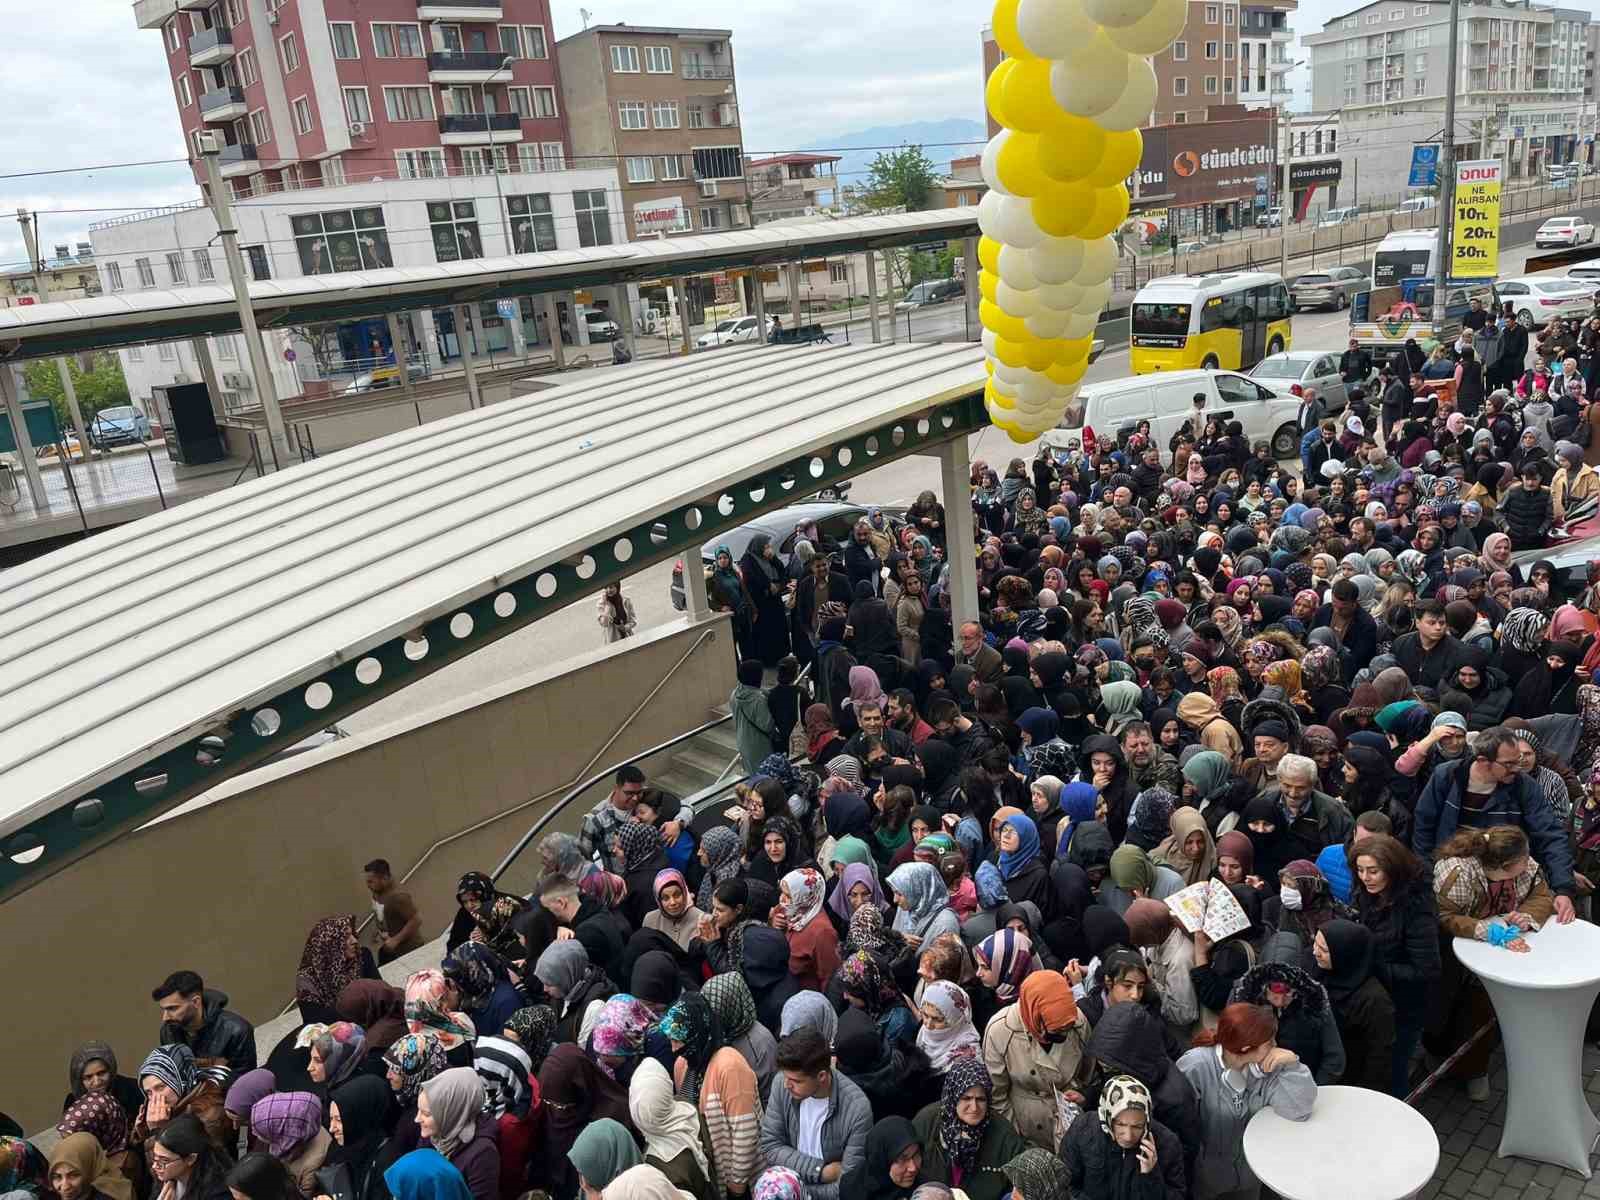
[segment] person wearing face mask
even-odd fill
[[[994,1083],[992,1106],[997,1114],[1007,1119],[1021,1136],[1038,1148],[1054,1149],[1057,1091],[1081,1097],[1082,1079],[1088,1067],[1084,1047],[1089,1035],[1089,1024],[1079,1011],[1067,980],[1058,973],[1041,971],[1028,975],[1021,985],[1017,1003],[1000,1011],[986,1026],[981,1055]]]
[[[1277,1022],[1270,1007],[1240,1003],[1226,1006],[1215,1029],[1198,1034],[1197,1045],[1178,1060],[1177,1067],[1198,1096],[1201,1127],[1200,1150],[1191,1192],[1197,1200],[1257,1200],[1262,1190],[1243,1153],[1243,1135],[1254,1114],[1269,1107],[1286,1120],[1307,1121],[1311,1116],[1318,1090],[1314,1077],[1293,1052],[1276,1046]]]

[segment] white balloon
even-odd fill
[[[981,332],[980,340],[987,358],[994,362],[997,375],[1004,365],[996,355],[995,348],[995,342],[998,336],[991,330],[985,327]]]
[[[1111,108],[1127,89],[1130,56],[1112,44],[1103,31],[1097,30],[1092,36],[1079,42],[1070,56],[1057,60],[1051,68],[1051,90],[1058,103],[1065,111],[1086,117],[1095,117]]]
[[[1079,238],[1061,238],[1048,236],[1027,252],[1029,265],[1040,284],[1064,284],[1073,279],[1082,264],[1083,256],[1083,240]]]
[[[986,145],[980,160],[980,170],[982,177],[991,191],[1009,195],[1002,185],[997,170],[997,156],[1011,134],[1008,129],[1001,129]]]
[[[1068,318],[1064,332],[1058,336],[1070,339],[1082,338],[1089,335],[1098,327],[1099,311],[1098,305],[1095,311],[1091,312],[1076,311]]]
[[[1075,283],[1085,286],[1100,284],[1110,279],[1117,265],[1117,248],[1111,237],[1089,240],[1084,243],[1084,262],[1074,279]]]
[[[1013,391],[1029,369],[1025,367],[1012,367],[997,359],[994,362],[994,378],[1002,383],[1008,392]]]
[[[1154,71],[1147,59],[1136,56],[1128,58],[1128,75],[1126,87],[1116,102],[1096,118],[1100,124],[1109,130],[1128,130],[1142,127],[1147,123],[1157,98],[1158,86]]]
[[[1109,278],[1099,283],[1083,287],[1077,303],[1072,306],[1073,311],[1098,311],[1103,309],[1109,299],[1112,288],[1112,282]]]
[[[1036,291],[1023,291],[1008,285],[1003,278],[996,286],[996,302],[1006,313],[1019,317],[1025,318],[1041,310],[1043,305]]]
[[[1031,255],[1035,252],[1011,245],[1002,245],[998,258],[997,273],[1000,279],[1012,288],[1021,291],[1032,291],[1039,287],[1040,281],[1032,267]]]
[[[1040,58],[1053,59],[1065,57],[1075,45],[1094,32],[1094,23],[1085,10],[1086,5],[1078,0],[1020,0],[1016,21],[1018,32],[1025,46]]]
[[[1060,284],[1049,284],[1041,286],[1040,291],[1041,299],[1048,308],[1064,312],[1072,312],[1084,296],[1085,289],[1074,281]]]
[[[1053,397],[1054,384],[1047,377],[1037,376],[1022,382],[1016,389],[1016,394],[1020,407],[1026,409],[1038,408],[1050,403]]]
[[[1003,244],[1028,248],[1034,246],[1045,236],[1032,216],[1030,200],[1023,198],[1005,196],[993,191],[986,193],[979,205],[978,215],[980,227],[986,235]]]
[[[1187,0],[1157,0],[1147,14],[1129,26],[1106,29],[1107,38],[1120,48],[1136,55],[1154,55],[1165,51],[1183,31],[1187,15]]]
[[[1067,336],[1065,332],[1072,314],[1050,309],[1041,308],[1038,312],[1025,318],[1025,324],[1030,334],[1039,338],[1052,339]]]
[[[1084,10],[1092,20],[1109,29],[1131,26],[1147,15],[1155,4],[1155,0],[1083,0]]]

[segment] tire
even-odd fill
[[[1533,316],[1530,310],[1524,309],[1517,312],[1517,317],[1518,323],[1526,329],[1530,330],[1534,328],[1535,324]]]
[[[1273,456],[1277,459],[1291,459],[1297,457],[1301,435],[1297,425],[1291,422],[1280,427],[1273,435],[1271,444]]]
[[[1216,355],[1212,354],[1208,354],[1201,363],[1201,369],[1214,371],[1220,369],[1220,362]]]
[[[1335,306],[1335,311],[1342,311],[1349,305],[1349,298],[1344,292],[1339,293]]]
[[[1284,352],[1285,346],[1282,337],[1274,336],[1268,346],[1267,352],[1269,356]]]

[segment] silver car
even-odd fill
[[[1248,374],[1266,386],[1303,397],[1309,390],[1322,400],[1325,413],[1331,414],[1344,410],[1348,401],[1347,387],[1340,374],[1338,355],[1330,352],[1294,350],[1271,355],[1259,362]]]
[[[1341,310],[1347,307],[1355,295],[1371,288],[1367,274],[1358,267],[1335,267],[1324,271],[1308,272],[1296,277],[1289,286],[1292,307],[1297,310],[1316,307],[1324,307]]]

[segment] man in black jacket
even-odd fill
[[[1136,499],[1142,507],[1148,508],[1153,505],[1159,493],[1163,477],[1159,452],[1153,445],[1145,449],[1141,461],[1131,472],[1132,484]]]
[[[1416,606],[1416,629],[1394,640],[1391,653],[1414,685],[1437,689],[1454,675],[1459,666],[1480,662],[1480,654],[1450,634],[1444,605],[1438,599],[1420,601]]]
[[[1339,366],[1341,377],[1347,386],[1364,384],[1372,375],[1373,359],[1370,352],[1362,348],[1357,340],[1353,338],[1349,340],[1349,347],[1341,356]]]
[[[1522,466],[1520,486],[1510,490],[1499,506],[1504,522],[1514,550],[1534,549],[1543,545],[1545,536],[1553,521],[1553,507],[1549,491],[1545,486],[1536,460],[1530,460]]]
[[[162,1018],[159,1045],[183,1044],[188,1046],[197,1060],[223,1060],[236,1075],[257,1068],[257,1057],[253,1027],[245,1018],[227,1009],[228,997],[221,991],[205,989],[202,978],[194,971],[180,970],[171,974],[151,992],[152,998],[158,1005]]]
[[[1367,666],[1377,652],[1377,630],[1375,620],[1359,605],[1359,590],[1349,579],[1336,580],[1331,589],[1332,601],[1321,606],[1313,617],[1312,628],[1330,627],[1339,635],[1344,651],[1344,677],[1347,685],[1351,683],[1356,673]]]
[[[1403,354],[1397,352],[1383,376],[1384,385],[1381,398],[1381,413],[1385,436],[1398,427],[1409,413],[1413,395],[1407,381],[1410,373]]]

